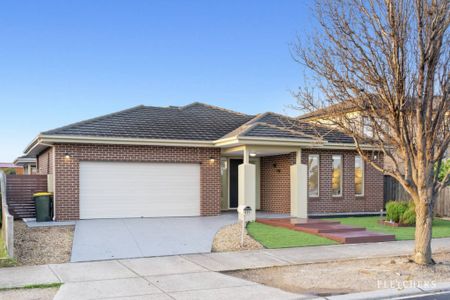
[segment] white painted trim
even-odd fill
[[[227,207],[221,210],[236,210],[236,208],[231,208],[230,205],[230,160],[237,159],[241,159],[242,161],[242,156],[233,156],[229,157],[223,157],[221,158],[226,158],[227,162]],[[259,168],[259,175],[255,174],[255,185],[256,183],[256,179],[260,180],[259,181],[259,187],[261,190],[261,162],[260,157],[254,157],[250,158],[250,164],[254,164],[256,169],[258,170]],[[259,192],[259,196],[256,200],[256,207],[261,206],[261,192]]]
[[[268,145],[291,146],[299,146],[303,145],[314,146],[319,146],[325,144],[316,140],[314,142],[310,139],[300,139],[280,138],[244,137],[237,138],[233,137],[234,138],[221,139],[214,141],[214,145],[218,147],[223,146],[233,146],[244,145],[248,144],[249,145]]]
[[[53,196],[53,220],[56,220],[56,151],[55,146],[51,146],[52,148],[52,161],[53,159],[52,168],[52,176]]]
[[[302,150],[301,148],[297,150],[296,153],[296,164],[301,164],[302,156]]]
[[[105,144],[139,145],[150,145],[173,146],[205,147],[213,147],[214,145],[212,141],[187,140],[153,139],[130,138],[108,137],[70,136],[43,135],[39,135],[25,150],[25,154],[31,152],[37,145],[47,143],[53,144],[56,143],[60,143]]]
[[[249,157],[250,150],[246,145],[243,150],[243,164],[249,164],[249,160],[250,156]]]
[[[40,134],[28,145],[24,151],[25,154],[29,154],[33,149],[40,145],[46,144],[63,143],[100,144],[142,145],[178,146],[193,147],[233,147],[245,145],[285,146],[308,148],[343,149],[355,150],[355,144],[334,143],[324,142],[316,140],[306,139],[279,138],[261,137],[234,137],[215,140],[217,141],[165,139],[151,139],[133,138],[111,137],[81,136],[57,135],[46,135]],[[361,149],[366,150],[373,150],[377,148],[369,145],[361,145]]]

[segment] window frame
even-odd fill
[[[339,157],[340,161],[340,177],[341,175],[340,182],[340,193],[336,195],[333,192],[333,184],[331,181],[331,193],[332,197],[337,197],[335,198],[342,197],[343,195],[343,183],[344,179],[343,168],[343,155],[341,154],[333,154],[332,157],[331,171],[332,177],[331,175],[331,180],[333,180],[333,178],[334,164],[333,164],[335,157]]]
[[[355,196],[358,197],[363,197],[365,193],[365,163],[363,159],[360,155],[355,155],[354,162],[355,177],[354,178],[355,192]],[[359,158],[361,163],[362,178],[361,185],[362,189],[362,193],[360,194],[356,193],[356,159]]]
[[[320,155],[318,154],[309,154],[308,157],[308,165],[307,163],[308,168],[307,172],[308,178],[308,197],[313,198],[319,198],[320,196]],[[310,175],[310,158],[317,158],[318,171],[317,174],[317,194],[312,195],[311,196],[309,187]]]
[[[366,116],[362,116],[362,132],[363,136],[370,138],[373,138],[374,136],[374,131],[372,122],[370,118]]]

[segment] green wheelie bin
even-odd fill
[[[52,193],[44,192],[39,192],[41,193],[37,193],[33,194],[34,204],[35,202],[36,214],[36,220],[37,222],[41,222],[52,221],[53,215],[53,200]]]

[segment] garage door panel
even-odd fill
[[[200,168],[199,164],[141,163],[117,162],[80,162],[80,218],[87,218],[149,217],[164,216],[195,216],[200,214]]]

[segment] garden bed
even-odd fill
[[[255,250],[263,248],[263,247],[259,242],[255,241],[252,237],[248,235],[246,230],[244,237],[244,244],[241,248],[241,243],[242,223],[238,223],[234,224],[225,226],[218,231],[213,241],[212,250],[214,252],[226,252],[230,251],[251,250]]]
[[[35,265],[55,263],[62,263],[69,262],[71,254],[73,236],[74,226],[42,227],[30,228],[22,221],[15,221],[14,226],[14,235],[15,257],[18,265]]]

